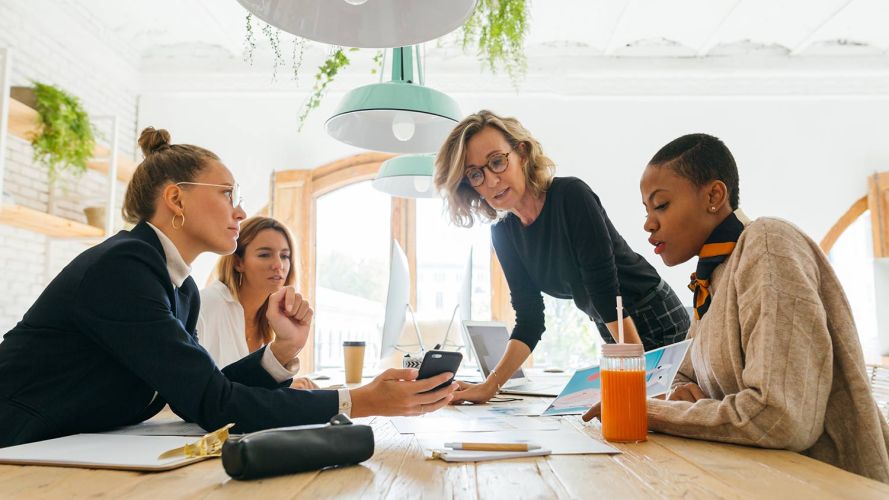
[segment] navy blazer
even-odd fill
[[[158,413],[167,402],[179,416],[211,431],[231,422],[239,433],[274,427],[326,422],[338,411],[337,391],[309,391],[289,389],[289,381],[279,384],[260,366],[263,348],[220,370],[209,355],[198,343],[195,330],[200,304],[199,291],[190,276],[177,291],[171,282],[163,249],[155,231],[143,221],[131,231],[123,231],[79,255],[51,282],[19,323],[0,341],[0,447],[53,438],[77,433],[98,432],[143,421]]]

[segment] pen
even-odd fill
[[[455,450],[488,451],[519,451],[521,452],[540,449],[539,445],[524,443],[486,443],[458,442],[456,443],[445,443],[443,447]]]

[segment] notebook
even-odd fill
[[[194,437],[174,436],[154,436],[99,434],[79,434],[4,448],[0,448],[0,464],[37,465],[143,471],[165,471],[181,467],[210,457],[176,457],[162,460],[157,459],[162,453],[194,441]]]

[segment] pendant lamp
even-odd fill
[[[263,21],[284,31],[312,40],[338,46],[369,48],[388,48],[412,45],[432,40],[449,33],[463,24],[474,11],[477,0],[237,0],[243,7]]]
[[[437,151],[449,133],[462,117],[457,103],[446,94],[423,85],[422,63],[418,60],[419,83],[415,83],[413,72],[414,54],[419,58],[419,52],[413,47],[393,48],[392,81],[367,85],[349,91],[325,125],[328,134],[340,141],[354,146],[377,151],[400,153],[425,153]]]
[[[432,181],[434,166],[435,154],[430,153],[426,154],[413,154],[397,156],[383,162],[377,175],[372,184],[375,189],[397,197],[410,198],[433,198],[438,196]]]

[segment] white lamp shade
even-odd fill
[[[367,0],[363,2],[342,0],[237,0],[240,4],[263,21],[282,30],[309,39],[333,45],[368,48],[388,48],[418,44],[441,37],[459,27],[467,20],[474,10],[477,0]]]

